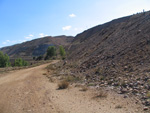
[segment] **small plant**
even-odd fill
[[[146,97],[150,99],[150,93],[149,91],[146,95]]]
[[[148,80],[148,85],[150,85],[150,80]]]
[[[67,89],[69,85],[70,84],[66,81],[61,81],[58,85],[58,89]]]
[[[107,93],[101,90],[99,93],[98,93],[93,97],[94,99],[99,98],[105,98],[109,95]]]
[[[88,90],[89,89],[85,86],[83,86],[80,90],[80,91],[84,91],[84,92]]]
[[[46,75],[46,76],[49,80],[50,82],[54,82],[55,80],[50,76]]]
[[[100,76],[104,76],[105,74],[105,69],[103,68],[98,68],[96,69],[95,70],[95,74],[99,75]]]
[[[38,61],[42,60],[43,58],[42,54],[41,56],[36,57],[38,58],[35,57],[35,60]]]
[[[43,73],[43,75],[48,75],[45,73]]]
[[[56,66],[53,64],[51,64],[47,66],[46,69],[49,70],[56,70]]]
[[[72,63],[67,63],[67,65],[66,66],[70,68],[77,68],[79,64],[78,62],[70,62]]]
[[[122,107],[121,105],[118,105],[114,108],[119,109],[123,108]]]
[[[126,87],[126,85],[125,81],[121,81],[120,84],[120,86],[125,87]]]
[[[68,76],[64,79],[68,82],[73,82],[80,81],[80,79],[81,78],[72,76]]]
[[[94,83],[90,83],[86,86],[95,86],[95,84]]]
[[[105,75],[104,77],[103,75],[99,77],[100,80],[104,80],[105,79]]]

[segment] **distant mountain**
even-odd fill
[[[2,50],[3,52],[8,54],[11,58],[22,57],[28,57],[39,56],[45,54],[46,50],[47,50],[48,46],[54,45],[56,46],[63,45],[61,46],[66,46],[72,42],[73,38],[72,36],[58,36],[54,37],[48,36],[47,37],[39,38],[40,39],[35,39],[31,41],[26,42],[19,44],[14,45],[12,46],[1,48],[1,52]]]

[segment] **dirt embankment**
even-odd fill
[[[136,104],[134,99],[132,98],[123,98],[125,97],[119,95],[112,91],[108,90],[107,91],[107,97],[103,98],[98,98],[93,99],[94,95],[97,94],[97,90],[90,89],[86,91],[80,91],[81,87],[75,87],[74,85],[70,85],[68,89],[61,90],[57,90],[57,82],[50,82],[48,78],[42,74],[46,73],[45,67],[49,64],[45,64],[43,65],[27,69],[25,69],[14,71],[1,75],[0,76],[0,113],[130,113],[128,112],[137,113],[142,113],[141,107],[143,106]]]

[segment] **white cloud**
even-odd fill
[[[44,33],[40,33],[39,36],[40,37],[44,37],[49,36],[47,34],[45,35]]]
[[[26,41],[28,40],[18,40],[17,43],[27,42]]]
[[[32,39],[32,37],[25,37],[25,39]]]
[[[8,42],[10,42],[10,40],[5,40]]]
[[[44,37],[44,33],[40,33],[39,35],[40,37]]]
[[[71,26],[64,26],[66,27],[62,27],[63,32],[64,31],[69,30],[73,27]]]
[[[34,35],[32,34],[30,34],[29,37],[34,37]]]
[[[75,31],[78,31],[78,28],[74,28]]]
[[[82,28],[74,28],[74,31],[78,31],[81,32],[85,30]]]
[[[12,42],[13,41],[7,40],[5,41],[1,44],[5,45]]]
[[[30,40],[33,39],[34,36],[35,35],[31,34],[26,37],[25,38],[26,40]]]
[[[70,13],[69,17],[73,18],[77,16],[75,14],[71,14]]]
[[[8,43],[6,42],[1,43],[4,45],[5,45]]]
[[[3,45],[12,44],[16,41],[5,40],[7,41],[2,42]]]

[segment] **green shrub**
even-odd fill
[[[6,54],[2,54],[4,53],[0,51],[0,67],[6,67],[11,66],[11,63],[9,61],[9,56]]]
[[[62,47],[64,46],[59,46],[59,50],[60,56],[63,58],[61,59],[65,59],[66,53],[64,48]]]
[[[56,50],[55,46],[49,46],[47,50],[47,54],[46,55],[45,60],[47,60],[53,57],[54,56],[56,56]]]
[[[42,54],[41,56],[39,56],[36,58],[34,59],[37,61],[39,61],[43,59],[43,58]]]
[[[148,93],[147,91],[146,97],[150,99],[150,90]]]
[[[14,66],[18,66],[19,67],[24,66],[28,66],[28,62],[22,59],[23,58],[19,58],[15,60],[15,62]]]

